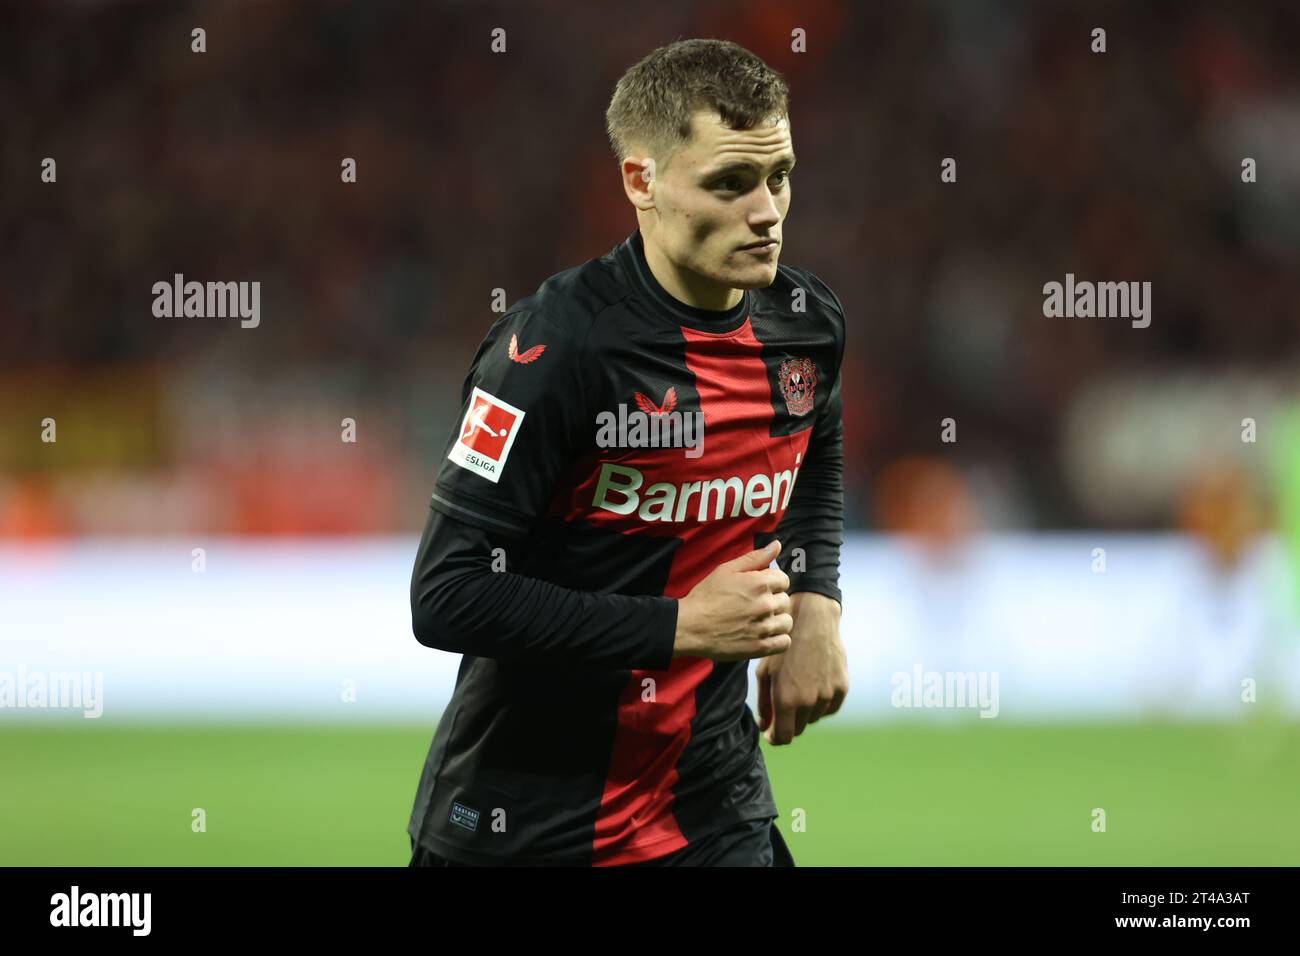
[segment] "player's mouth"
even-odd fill
[[[774,238],[768,238],[740,247],[740,251],[748,252],[760,257],[765,257],[771,255],[779,246],[779,240]]]

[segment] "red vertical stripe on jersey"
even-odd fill
[[[713,670],[713,661],[701,658],[674,658],[668,671],[633,671],[619,702],[615,739],[593,839],[594,865],[627,864],[664,855],[688,845],[672,813],[672,789],[678,778],[676,764],[688,742],[695,711],[695,690]],[[686,366],[694,375],[704,419],[704,454],[696,459],[683,458],[680,449],[669,450],[663,460],[674,463],[656,470],[654,480],[676,482],[720,475],[750,475],[774,471],[773,453],[805,450],[809,432],[772,438],[772,397],[760,344],[748,320],[732,333],[707,333],[684,328]],[[684,543],[677,549],[664,595],[681,598],[721,563],[752,550],[755,533],[774,530],[782,516],[779,510],[753,518],[742,512],[735,519],[684,522],[677,533]],[[654,701],[643,700],[645,678],[654,679]]]

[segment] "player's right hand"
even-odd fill
[[[774,540],[765,547],[721,564],[679,600],[677,626],[673,656],[695,656],[721,661],[747,660],[782,653],[790,647],[793,622],[790,596],[786,593],[790,583],[785,571],[768,566],[780,552],[780,541]]]

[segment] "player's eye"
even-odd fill
[[[775,188],[780,188],[787,183],[791,172],[787,170],[780,171],[772,177],[772,181]]]
[[[719,180],[714,183],[714,188],[732,192],[740,190],[740,180],[736,177],[732,176]]]

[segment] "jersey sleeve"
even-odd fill
[[[493,568],[492,555],[505,546],[516,547],[502,536],[449,517],[431,507],[418,550],[411,582],[412,629],[420,644],[445,651],[506,661],[621,669],[668,670],[673,656],[678,608],[676,598],[591,593],[569,589],[534,578]]]
[[[800,471],[790,502],[775,533],[783,545],[777,562],[790,578],[789,592],[818,592],[843,604],[839,581],[840,552],[842,547],[844,502],[843,481],[843,433],[840,379],[845,343],[845,325],[842,307],[832,290],[821,282],[838,314],[832,316],[831,330],[837,339],[837,361],[824,405],[814,425],[805,462]]]
[[[594,441],[594,427],[582,376],[590,319],[567,320],[538,311],[517,310],[498,319],[482,342],[463,385],[460,417],[445,446],[429,504],[444,514],[480,528],[519,537],[526,535],[547,507],[557,481],[578,454]]]

